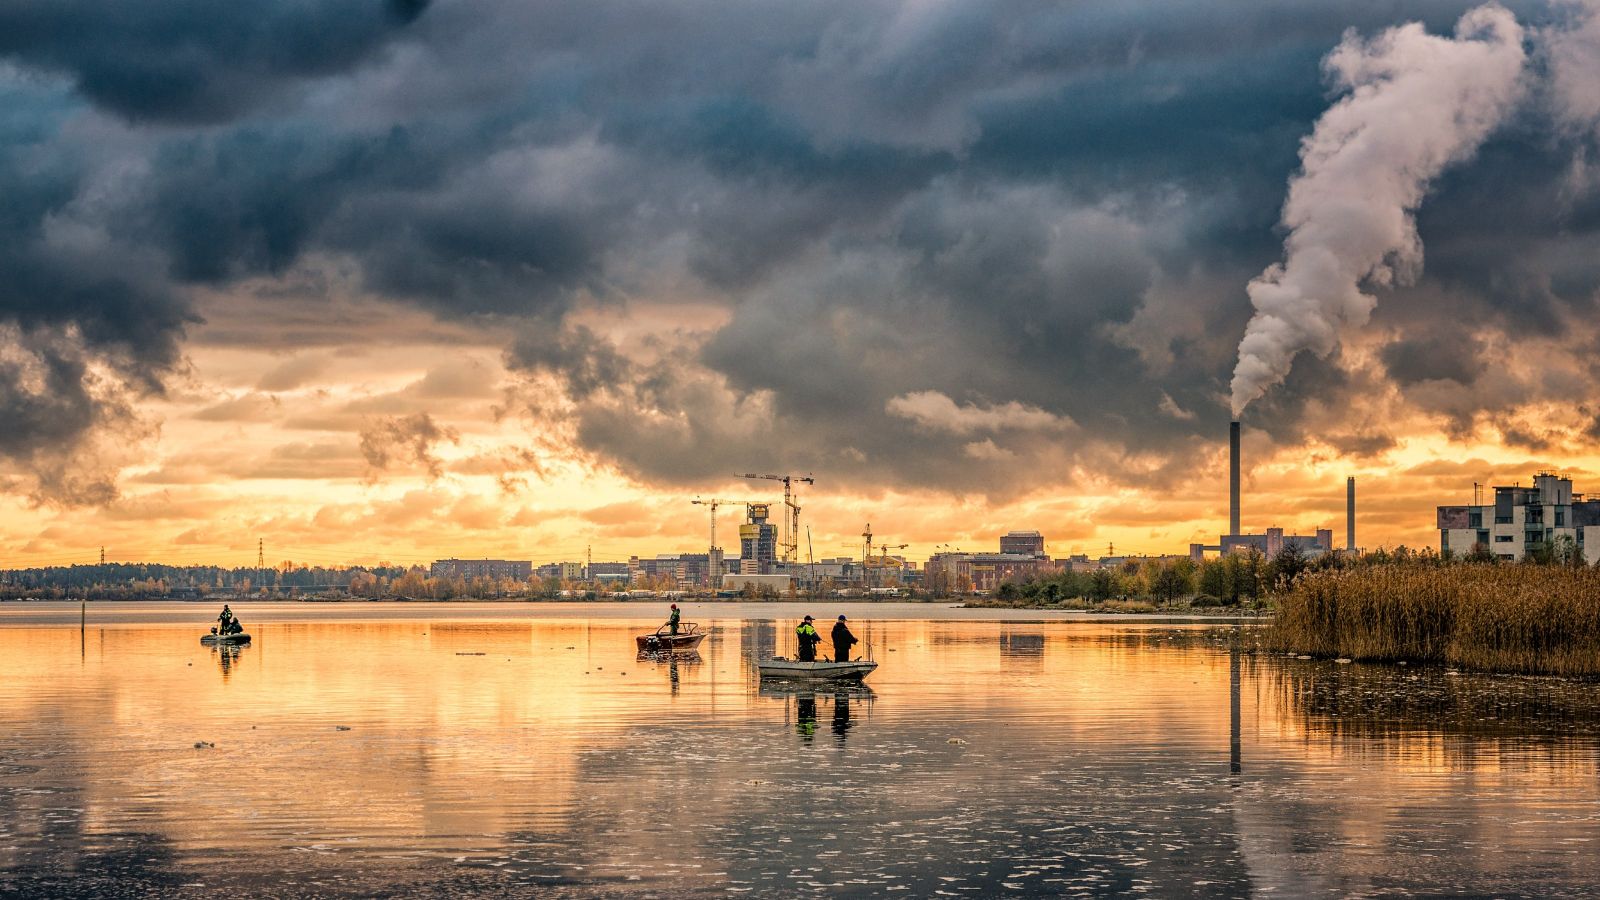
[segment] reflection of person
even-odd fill
[[[670,608],[670,612],[667,624],[671,635],[677,635],[679,632],[680,612],[676,604],[672,604]]]
[[[848,730],[852,727],[850,705],[850,698],[848,694],[840,693],[834,695],[834,700],[832,724],[832,731],[838,742],[842,744],[845,740]]]
[[[213,648],[213,653],[217,653],[223,680],[227,680],[231,672],[231,666],[237,660],[240,650],[238,646],[233,644],[224,644]]]
[[[809,741],[814,737],[817,725],[816,700],[814,695],[806,694],[797,697],[797,732],[805,739]]]
[[[812,624],[814,618],[808,614],[796,629],[799,661],[816,662],[816,648],[822,639]]]
[[[851,647],[858,642],[846,625],[846,616],[841,614],[838,618],[832,630],[831,637],[834,650],[834,662],[849,662]]]
[[[226,603],[219,617],[219,626],[218,633],[222,635],[226,635],[242,633],[243,629],[241,625]]]

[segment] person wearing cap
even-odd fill
[[[807,615],[796,629],[798,652],[797,657],[800,662],[816,662],[816,648],[822,639],[813,625],[813,616]]]
[[[841,614],[838,618],[832,630],[831,636],[834,649],[834,662],[850,662],[851,647],[858,642],[846,624],[846,616]]]
[[[670,606],[669,618],[667,623],[670,635],[676,635],[679,633],[680,611],[675,603]]]

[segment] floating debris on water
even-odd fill
[[[198,741],[193,744],[194,749],[210,749],[216,746],[214,742],[202,741]]]

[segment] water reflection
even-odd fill
[[[796,695],[796,731],[807,744],[811,743],[814,739],[817,727],[817,719],[816,698],[814,693],[807,691]]]
[[[849,731],[853,726],[851,719],[851,698],[848,693],[834,693],[833,703],[832,732],[840,745],[844,744]]]
[[[100,627],[93,642],[77,626],[0,628],[0,895],[60,897],[235,892],[293,896],[726,894],[1163,894],[1184,896],[1438,894],[1467,885],[1483,895],[1581,896],[1591,891],[1589,840],[1598,839],[1600,704],[1592,685],[1293,660],[1250,653],[1248,629],[873,620],[850,612],[883,651],[869,685],[793,687],[760,683],[744,655],[773,645],[783,621],[721,619],[697,657],[638,658],[633,620],[391,618],[347,607],[347,621],[254,623],[252,648],[199,648],[191,622]]]

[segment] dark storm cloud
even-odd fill
[[[1388,376],[1403,387],[1429,380],[1449,380],[1465,386],[1471,385],[1488,366],[1483,345],[1469,333],[1455,328],[1447,328],[1419,337],[1397,341],[1385,346],[1380,355]]]
[[[1132,480],[1168,479],[1221,432],[1232,354],[1250,311],[1243,284],[1282,252],[1277,222],[1301,141],[1330,100],[1320,61],[1351,26],[1369,34],[1411,18],[1445,30],[1470,3],[948,3],[484,3],[364,4],[203,7],[192,2],[40,5],[0,12],[0,56],[71,80],[76,93],[39,100],[66,107],[0,122],[5,227],[22,250],[0,250],[0,274],[30,287],[4,295],[7,322],[69,331],[88,357],[111,361],[130,386],[153,390],[177,365],[189,289],[301,277],[308,265],[339,267],[366,294],[505,332],[510,365],[559,380],[571,405],[549,402],[593,457],[653,480],[709,480],[754,465],[823,470],[858,486],[921,484],[1005,493],[1089,467]],[[1447,317],[1463,332],[1554,335],[1593,306],[1600,269],[1591,251],[1600,191],[1573,178],[1572,159],[1588,137],[1551,131],[1548,113],[1533,109],[1439,182],[1418,220],[1429,266],[1421,283],[1386,294],[1372,325],[1398,335],[1381,374],[1399,384],[1473,377],[1429,325]],[[1373,386],[1336,364],[1304,359],[1252,415],[1280,442],[1308,439],[1312,401],[1335,407]],[[571,317],[596,306],[632,310],[665,293],[723,307],[713,334],[694,321],[621,346]],[[1356,453],[1382,452],[1387,434],[1355,424],[1324,436]],[[912,399],[958,423],[996,423],[976,430],[908,415]],[[1545,5],[1514,6],[1527,24],[1556,19]],[[63,211],[93,237],[62,244]],[[130,264],[113,272],[96,259],[106,246]],[[84,104],[136,124],[109,129]],[[269,319],[271,296],[239,292]]]
[[[161,392],[164,379],[180,365],[179,339],[194,314],[141,248],[112,239],[83,216],[82,191],[90,176],[80,155],[52,145],[66,111],[52,91],[17,79],[0,78],[0,104],[7,110],[0,149],[0,303],[0,457],[27,476],[23,488],[38,501],[69,504],[102,502],[115,496],[114,484],[89,439],[101,433],[126,437],[141,430],[132,412],[140,398]]]
[[[426,471],[430,477],[437,478],[442,474],[442,463],[435,453],[435,448],[442,444],[459,442],[460,435],[455,429],[438,424],[429,413],[417,413],[412,415],[387,417],[370,422],[360,433],[360,450],[374,473],[381,473],[395,466],[416,466]]]
[[[346,71],[372,55],[404,25],[419,16],[427,4],[418,0],[372,0],[338,3],[305,3],[286,0],[221,5],[196,0],[25,0],[0,6],[0,54],[31,66],[68,76],[85,98],[130,119],[206,122],[222,121],[259,105],[300,80]]]

